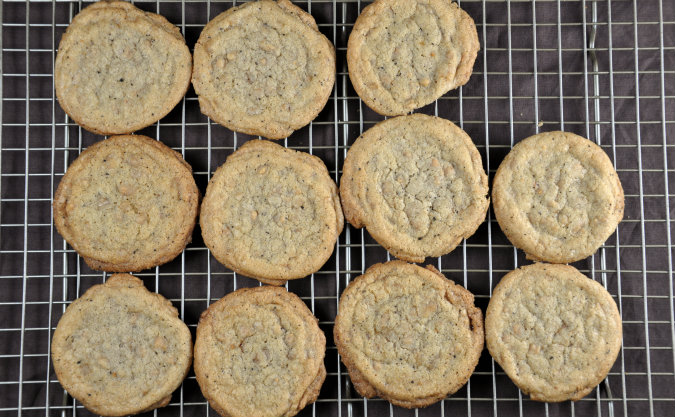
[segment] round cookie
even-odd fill
[[[197,330],[194,367],[197,380],[204,396],[215,410],[223,417],[239,417],[258,416],[262,417],[293,416],[308,404],[316,400],[326,375],[326,370],[323,362],[326,347],[325,337],[318,325],[318,321],[300,298],[280,287],[263,286],[241,289],[229,294],[210,306],[201,316]]]
[[[228,157],[225,163],[217,169],[208,185],[200,213],[200,223],[204,242],[218,261],[234,271],[272,285],[281,285],[290,279],[302,278],[319,270],[332,254],[337,239],[343,228],[344,220],[336,187],[322,161],[318,158],[309,154],[289,149],[268,141],[253,140],[248,142]]]
[[[621,348],[622,328],[621,316],[611,296],[599,283],[587,278],[572,266],[535,263],[510,272],[504,276],[495,288],[487,309],[485,325],[487,347],[490,353],[516,385],[533,400],[551,402],[578,400],[589,394],[605,377],[611,368]]]
[[[479,153],[469,136],[450,121],[421,114],[415,114],[385,120],[363,133],[348,150],[339,187],[346,220],[358,229],[365,226],[373,238],[398,258],[413,262],[423,262],[426,257],[444,255],[453,250],[463,239],[472,235],[484,220],[488,206],[488,182]]]
[[[192,175],[191,167],[179,154],[160,142],[141,135],[113,136],[90,146],[69,166],[56,191],[53,204],[54,221],[58,231],[71,246],[82,256],[87,264],[93,269],[117,272],[138,271],[166,263],[180,254],[190,240],[198,211],[199,193]]]
[[[154,123],[169,113],[184,96],[189,86],[192,69],[192,58],[179,29],[160,15],[145,12],[125,1],[100,1],[89,6],[76,15],[61,39],[54,68],[54,84],[59,103],[65,112],[81,126],[92,132],[106,135],[130,133]]]
[[[93,413],[105,416],[121,416],[143,412],[166,406],[170,401],[172,393],[179,387],[189,370],[192,359],[192,343],[189,328],[178,318],[178,312],[171,302],[158,294],[149,292],[138,278],[125,274],[114,274],[103,284],[93,286],[69,306],[60,320],[54,333],[51,346],[52,362],[56,376],[66,391]]]
[[[335,51],[331,42],[320,32],[312,16],[287,0],[261,0],[231,8],[213,19],[204,28],[194,49],[194,72],[192,82],[199,99],[201,111],[216,122],[234,131],[263,136],[270,139],[280,139],[288,136],[294,131],[310,123],[324,107],[332,91],[335,79]]]
[[[494,178],[492,196],[495,215],[499,225],[513,245],[525,251],[528,259],[558,263],[568,263],[583,259],[595,253],[614,231],[623,217],[624,205],[624,193],[618,176],[607,154],[596,144],[580,136],[571,133],[555,131],[532,136],[516,144],[500,165]]]
[[[408,408],[424,407],[436,402],[455,392],[467,382],[479,360],[484,341],[482,313],[474,304],[474,297],[470,292],[448,279],[432,266],[422,267],[400,261],[393,261],[382,264],[375,264],[349,284],[341,296],[334,328],[334,340],[356,390],[367,399],[378,395],[396,405]]]
[[[465,84],[469,79],[480,46],[475,25],[471,17],[455,3],[448,0],[377,0],[364,9],[357,19],[348,40],[347,59],[351,82],[359,96],[370,108],[383,115],[402,115],[433,102],[447,92]]]

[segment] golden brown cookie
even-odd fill
[[[480,46],[475,25],[471,17],[455,3],[449,0],[377,0],[362,10],[355,23],[348,42],[347,57],[350,78],[356,92],[369,107],[382,115],[402,115],[432,102],[450,90],[465,84],[469,78]]]
[[[426,268],[400,261],[374,265],[348,285],[341,297],[334,329],[334,340],[356,390],[365,397],[381,396],[396,405],[409,408],[428,406],[455,392],[465,384],[473,372],[482,351],[484,338],[482,313],[474,304],[474,297],[469,291],[447,279],[431,265]]]
[[[356,228],[365,227],[374,239],[398,258],[414,262],[423,262],[425,257],[449,254],[463,239],[472,235],[484,220],[489,205],[487,177],[483,169],[480,155],[471,139],[465,132],[448,120],[421,114],[415,114],[385,120],[363,133],[348,150],[339,187],[346,220]]]
[[[170,401],[172,393],[179,387],[189,370],[192,359],[192,344],[190,330],[178,317],[178,312],[171,302],[158,294],[149,292],[138,278],[125,274],[114,274],[103,284],[93,286],[67,308],[57,326],[52,339],[51,352],[54,370],[59,381],[66,391],[92,412],[105,416],[120,416],[139,413],[166,406]]]
[[[192,81],[203,113],[220,124],[235,131],[275,139],[285,138],[294,131],[310,123],[324,107],[332,91],[335,78],[335,51],[333,45],[318,29],[313,17],[287,0],[261,0],[231,8],[213,19],[204,28],[194,50],[195,67]]]
[[[200,222],[204,241],[218,261],[234,271],[272,285],[281,285],[290,279],[302,278],[319,270],[332,254],[337,239],[343,228],[344,220],[335,183],[331,179],[325,166],[319,158],[305,153],[285,148],[269,141],[254,140],[248,142],[232,154],[213,176],[208,186],[201,209]]]
[[[532,136],[516,144],[500,165],[494,178],[492,194],[495,215],[501,228],[513,245],[525,251],[528,259],[558,263],[568,263],[583,259],[595,253],[613,232],[623,217],[624,205],[624,193],[618,176],[607,154],[596,144],[580,136],[571,133],[555,131]]]
[[[95,133],[108,135],[130,133],[152,124],[168,114],[183,97],[189,86],[192,69],[192,57],[178,28],[159,15],[142,11],[131,4],[123,1],[100,1],[89,6],[76,15],[61,39],[54,68],[54,84],[59,103],[65,112],[82,127]]]
[[[223,417],[276,416],[292,417],[308,404],[316,400],[326,375],[326,370],[323,361],[325,353],[325,337],[318,325],[318,321],[299,297],[279,287],[264,286],[241,289],[227,295],[209,307],[202,315],[198,325],[195,347],[195,373],[202,392],[211,406]]]
[[[501,366],[514,383],[534,400],[552,402],[571,400],[576,401],[589,394],[606,376],[616,359],[621,347],[622,331],[622,321],[616,304],[609,293],[597,282],[589,279],[571,266],[536,263],[510,272],[503,277],[495,289],[487,309],[485,325],[487,346],[492,356]]]
[[[105,271],[124,272],[138,271],[166,263],[179,255],[190,241],[198,212],[199,196],[190,165],[179,154],[160,142],[141,135],[126,135],[113,137],[90,146],[69,166],[56,191],[53,205],[55,226],[62,236],[84,259],[91,268]]]

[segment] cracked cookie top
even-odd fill
[[[534,400],[552,402],[580,399],[589,394],[605,377],[611,368],[620,350],[622,334],[622,321],[616,304],[609,293],[599,283],[587,278],[572,266],[535,263],[510,272],[503,277],[495,289],[487,309],[485,325],[487,347],[491,354],[517,386]]]
[[[62,236],[84,259],[90,267],[100,270],[119,272],[138,271],[166,263],[181,253],[190,240],[198,212],[199,192],[192,176],[191,168],[180,155],[160,142],[141,135],[114,136],[90,146],[69,166],[56,191],[53,204],[55,226]]]
[[[529,259],[558,263],[570,263],[593,255],[614,231],[623,217],[624,205],[624,194],[619,178],[607,154],[596,144],[580,136],[571,133],[555,131],[534,135],[516,144],[500,165],[494,179],[492,195],[495,214],[501,228],[514,246],[524,250]]]
[[[285,148],[272,142],[261,140],[251,140],[234,152],[214,174],[208,186],[201,208],[200,223],[204,240],[216,259],[234,271],[273,285],[280,285],[289,279],[302,278],[320,269],[332,253],[338,236],[342,230],[344,222],[336,187],[322,161],[318,158],[309,154]]]
[[[76,15],[61,39],[54,68],[54,84],[59,103],[65,112],[84,128],[93,132],[106,135],[130,133],[150,125],[168,114],[183,97],[188,88],[192,71],[192,57],[178,28],[159,15],[142,11],[131,4],[123,1],[100,1],[86,8]]]
[[[201,316],[197,330],[194,366],[196,377],[202,391],[211,406],[221,415],[227,417],[242,417],[255,416],[266,417],[293,416],[308,404],[315,401],[326,376],[323,360],[325,355],[325,337],[318,325],[318,321],[299,297],[279,287],[263,286],[241,289],[229,294],[210,306]]]
[[[350,78],[357,93],[370,108],[383,115],[401,115],[433,102],[447,92],[465,84],[469,79],[480,46],[475,25],[471,17],[455,3],[448,0],[378,0],[364,8],[357,19],[348,41],[347,58]]]
[[[53,335],[51,350],[53,366],[59,381],[67,391],[93,413],[105,416],[123,416],[142,412],[165,406],[170,402],[172,392],[178,388],[189,370],[192,359],[192,342],[189,328],[178,318],[178,312],[171,302],[158,294],[149,292],[140,279],[127,274],[114,274],[103,284],[93,286],[69,306],[60,320]]]
[[[343,169],[340,191],[346,219],[357,228],[365,226],[372,237],[399,259],[421,263],[427,256],[441,256],[453,250],[462,239],[471,236],[483,221],[489,204],[487,179],[478,150],[465,132],[448,120],[420,114],[393,118],[379,123],[362,134],[350,148]]]
[[[467,382],[477,363],[483,347],[483,323],[481,310],[474,306],[474,297],[470,292],[449,280],[431,266],[424,268],[400,260],[374,265],[348,285],[340,299],[340,309],[335,322],[334,337],[337,348],[349,372],[352,382],[359,393],[368,398],[380,396],[397,405],[409,408],[427,406],[455,392]]]
[[[330,41],[320,32],[312,16],[287,0],[261,0],[234,7],[217,16],[205,26],[194,49],[195,68],[192,81],[199,100],[201,111],[218,123],[233,130],[253,135],[260,135],[270,139],[282,139],[312,121],[324,107],[333,88],[335,77],[335,50]]]

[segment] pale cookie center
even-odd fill
[[[222,348],[211,353],[216,371],[210,374],[215,376],[215,381],[228,394],[230,405],[249,415],[261,410],[266,410],[272,415],[286,412],[296,398],[299,390],[306,388],[298,386],[307,372],[306,363],[317,354],[304,340],[300,340],[304,332],[297,334],[303,325],[298,318],[280,314],[279,306],[271,305],[249,305],[244,308],[233,307],[219,322],[215,335]]]
[[[318,213],[319,198],[308,180],[318,180],[315,175],[310,179],[290,167],[267,164],[256,166],[250,173],[241,175],[247,179],[228,190],[223,213],[223,226],[225,234],[246,249],[244,256],[251,259],[262,260],[271,264],[292,267],[312,259],[317,248],[321,249],[329,219],[322,218],[322,213]]]
[[[247,115],[254,116],[269,112],[282,113],[276,118],[287,121],[294,107],[301,107],[304,103],[297,102],[297,98],[302,96],[316,75],[315,63],[310,59],[305,40],[280,22],[265,22],[258,19],[252,19],[244,25],[232,26],[216,33],[209,42],[209,52],[211,56],[211,69],[219,93],[242,108]]]
[[[69,51],[62,72],[71,79],[68,84],[70,100],[75,100],[82,113],[90,118],[104,118],[114,117],[132,121],[158,114],[172,90],[173,78],[178,70],[177,56],[171,48],[158,47],[158,40],[151,34],[139,30],[132,25],[125,25],[123,30],[115,20],[102,19],[77,33],[83,36]]]
[[[418,3],[413,13],[402,16],[388,9],[383,17],[383,21],[369,31],[366,35],[364,48],[367,58],[381,85],[397,103],[407,104],[411,101],[416,102],[420,97],[433,96],[440,71],[448,69],[448,57],[443,44],[443,30],[439,24],[439,20],[432,8]]]
[[[603,180],[594,169],[586,165],[572,154],[555,154],[555,159],[541,155],[528,160],[525,175],[513,177],[511,185],[515,202],[523,208],[532,227],[541,234],[560,239],[574,238],[593,239],[597,229],[603,227],[610,218],[610,209],[613,205],[614,198],[606,187],[602,188]]]
[[[81,191],[69,196],[67,206],[69,225],[75,234],[86,240],[91,250],[104,252],[101,256],[126,254],[132,256],[144,250],[153,252],[151,246],[162,248],[171,243],[175,231],[180,229],[183,218],[175,214],[186,212],[188,204],[181,193],[180,182],[167,167],[167,160],[156,159],[144,148],[137,148],[127,144],[128,150],[111,149],[100,153],[88,165],[73,183],[72,189]]]
[[[378,178],[378,182],[387,210],[382,212],[388,222],[393,225],[394,229],[420,240],[428,237],[432,229],[448,230],[458,222],[466,209],[473,204],[470,185],[464,177],[466,173],[462,170],[461,165],[452,160],[433,138],[414,138],[407,134],[402,141],[399,137],[381,146],[382,152],[374,154],[370,164]]]

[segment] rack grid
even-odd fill
[[[596,255],[573,265],[608,288],[619,306],[625,326],[621,352],[607,379],[587,397],[575,403],[544,404],[530,401],[510,381],[485,350],[470,382],[455,394],[426,409],[404,410],[379,399],[365,400],[354,391],[331,338],[339,295],[348,282],[373,264],[391,258],[365,231],[346,226],[328,263],[311,277],[290,282],[286,287],[300,296],[317,316],[327,337],[326,364],[328,375],[318,401],[301,412],[300,416],[504,416],[523,415],[675,416],[675,324],[672,239],[675,196],[669,187],[675,175],[675,2],[658,0],[461,0],[460,5],[475,19],[482,48],[468,84],[417,111],[450,119],[467,131],[478,147],[490,177],[514,143],[539,131],[566,130],[585,136],[602,146],[615,164],[626,193],[625,220]],[[49,361],[50,339],[64,309],[90,286],[105,281],[106,275],[89,269],[55,231],[50,202],[65,169],[84,148],[104,138],[82,130],[62,112],[54,95],[52,72],[58,42],[73,16],[89,3],[74,1],[6,1],[0,7],[2,26],[1,53],[0,222],[0,415],[87,415],[91,414],[66,394],[57,381]],[[331,99],[316,120],[280,143],[321,157],[337,182],[349,144],[381,118],[360,102],[349,81],[346,64],[346,44],[353,23],[367,1],[304,0],[296,3],[314,16],[322,32],[337,46],[337,78]],[[149,289],[160,292],[174,303],[193,334],[201,311],[228,292],[258,282],[230,272],[211,257],[197,230],[187,250],[173,262],[138,274]],[[250,136],[230,132],[201,115],[192,89],[183,101],[163,120],[139,132],[158,139],[182,153],[193,169],[202,194],[213,171]],[[491,213],[476,233],[447,256],[426,260],[476,294],[477,305],[485,310],[493,287],[506,272],[528,262],[505,238]],[[180,27],[191,49],[205,23],[239,1],[139,1],[137,7],[161,14]],[[147,414],[156,416],[216,415],[203,399],[192,371],[167,407]]]

